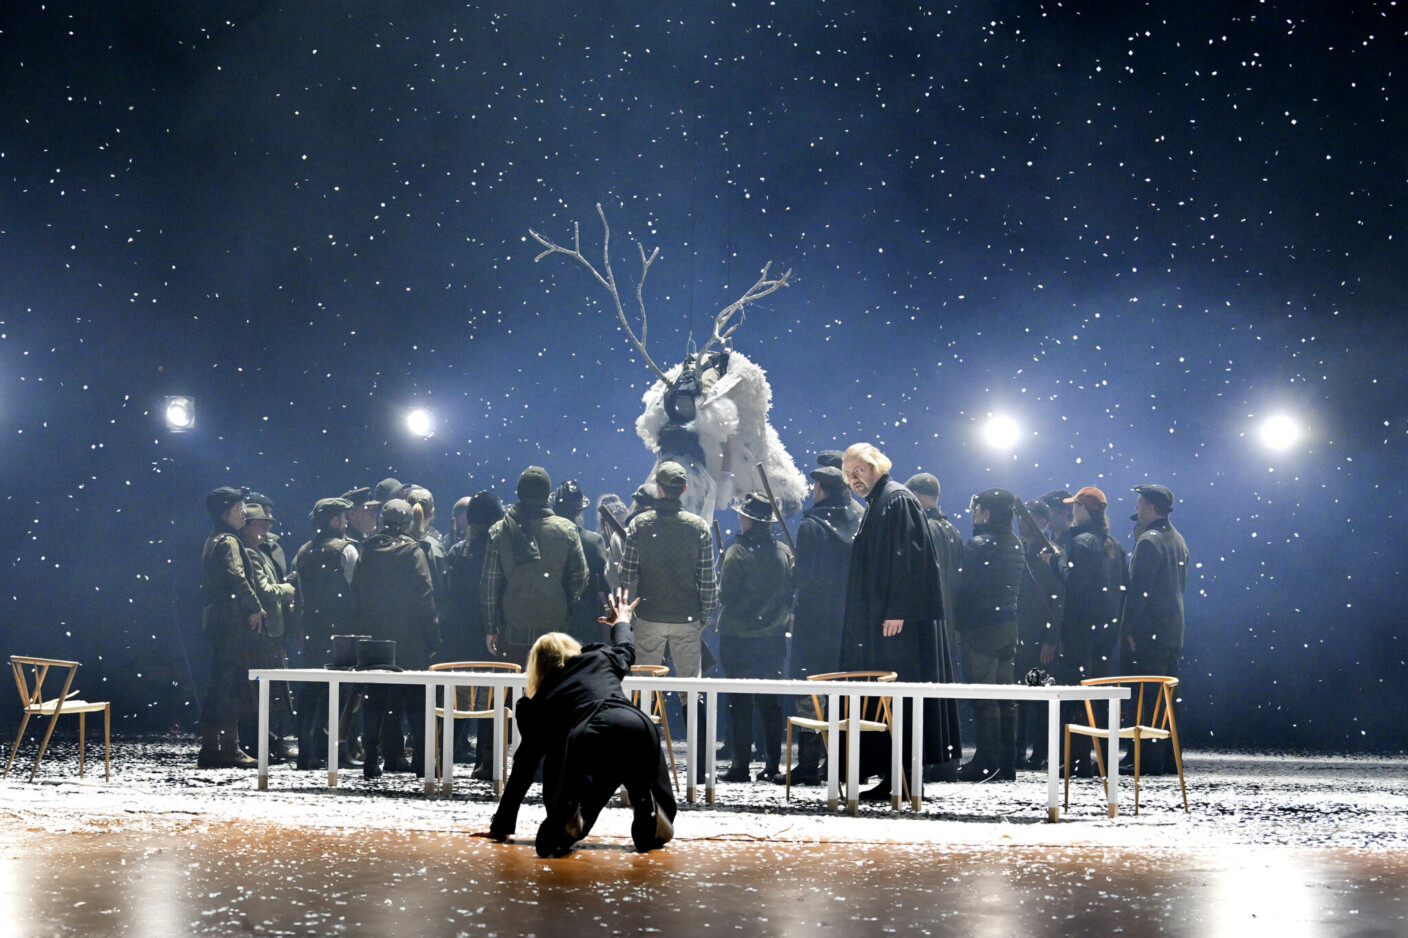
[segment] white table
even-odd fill
[[[828,810],[839,810],[839,751],[841,699],[848,699],[848,735],[859,739],[860,697],[884,697],[892,699],[891,779],[901,775],[904,700],[913,700],[911,786],[911,807],[918,811],[922,805],[923,709],[918,703],[929,698],[1045,701],[1048,705],[1047,809],[1050,822],[1058,819],[1060,802],[1061,702],[1084,700],[1107,702],[1107,816],[1118,816],[1120,703],[1130,698],[1130,688],[1114,686],[1038,686],[900,682],[881,684],[870,682],[688,678],[631,676],[622,681],[625,690],[677,692],[685,702],[687,753],[697,752],[693,743],[699,734],[697,704],[702,693],[705,705],[703,776],[706,803],[714,803],[716,790],[715,748],[719,693],[814,695],[828,699]],[[328,683],[328,786],[338,785],[337,752],[340,689],[343,684],[423,684],[425,691],[424,791],[428,794],[453,792],[453,705],[444,709],[441,743],[442,777],[435,775],[435,716],[437,688],[444,690],[444,700],[454,700],[451,689],[460,686],[503,688],[494,719],[493,789],[500,794],[505,778],[503,734],[513,731],[502,710],[526,685],[526,674],[452,671],[348,671],[321,669],[252,669],[248,675],[259,683],[259,725],[258,786],[267,789],[269,685],[272,681]],[[858,813],[859,745],[848,746],[846,765],[847,813]],[[687,801],[697,801],[700,767],[687,758]],[[896,787],[892,794],[892,807],[899,811],[903,793]]]

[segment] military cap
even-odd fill
[[[910,477],[904,486],[916,495],[923,495],[938,498],[941,492],[939,480],[932,474],[925,472],[921,472]]]
[[[385,527],[399,532],[404,530],[411,522],[413,516],[412,505],[400,498],[388,500],[381,508],[381,520]]]
[[[686,470],[678,463],[671,461],[665,461],[659,465],[655,473],[654,480],[659,485],[672,490],[677,490],[686,486],[687,480]]]
[[[1172,491],[1163,485],[1153,484],[1143,484],[1135,486],[1132,490],[1142,496],[1158,510],[1165,514],[1172,511],[1175,501]]]
[[[842,468],[843,458],[843,453],[839,450],[824,450],[817,455],[817,464],[824,467],[833,467],[839,470]]]
[[[990,511],[1005,509],[1009,511],[1014,510],[1015,496],[1009,490],[994,487],[983,491],[973,496],[969,506],[980,506]]]
[[[516,488],[516,494],[520,501],[529,501],[546,503],[552,491],[551,481],[548,472],[543,467],[535,466],[529,466],[521,475]]]
[[[732,507],[735,512],[754,521],[762,523],[769,523],[777,520],[770,502],[764,493],[752,492]]]
[[[377,484],[373,492],[373,500],[384,504],[390,500],[399,497],[403,486],[398,480],[388,477]]]
[[[369,487],[358,487],[343,493],[340,497],[345,500],[349,501],[353,507],[357,507],[372,503],[376,503],[372,497],[372,489]]]
[[[318,528],[322,528],[330,518],[354,507],[353,502],[345,497],[339,498],[325,498],[317,500],[309,516],[310,521]]]
[[[502,519],[506,513],[499,497],[489,490],[483,490],[470,497],[466,510],[466,519],[467,523],[491,525]]]
[[[834,466],[827,465],[811,471],[808,476],[820,485],[827,493],[834,493],[844,490],[846,486],[844,477],[840,469]]]
[[[208,493],[205,500],[207,509],[212,518],[218,520],[237,502],[244,501],[248,494],[248,489],[221,486]]]
[[[561,516],[569,518],[589,506],[590,501],[583,492],[579,482],[575,480],[567,480],[560,484],[554,492],[552,503],[553,512]]]

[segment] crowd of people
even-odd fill
[[[435,500],[428,488],[391,479],[317,500],[308,516],[313,536],[288,559],[277,537],[272,502],[241,488],[219,487],[206,497],[214,527],[203,548],[204,620],[212,671],[202,707],[201,767],[251,767],[239,739],[254,710],[248,668],[331,663],[333,635],[358,634],[395,643],[395,667],[424,670],[432,661],[506,660],[528,669],[530,689],[516,718],[532,746],[519,749],[511,777],[516,800],[549,751],[554,791],[578,791],[572,779],[606,752],[630,752],[632,798],[647,802],[637,817],[641,850],[664,843],[675,806],[658,789],[663,776],[654,724],[620,713],[620,680],[633,664],[669,664],[674,675],[779,678],[852,671],[894,672],[901,681],[1012,683],[1032,669],[1049,669],[1062,684],[1117,673],[1179,675],[1188,551],[1171,522],[1174,494],[1162,484],[1135,485],[1132,553],[1110,532],[1107,496],[1094,485],[1024,500],[1000,487],[973,494],[968,504],[972,530],[966,540],[940,507],[940,479],[921,470],[901,485],[888,458],[872,444],[819,454],[809,504],[789,528],[768,491],[751,492],[732,506],[738,532],[724,545],[718,525],[681,508],[689,475],[668,460],[628,500],[606,493],[596,500],[597,531],[583,524],[591,500],[575,480],[554,487],[546,470],[532,465],[521,474],[510,506],[489,490],[457,499],[448,534],[436,530]],[[924,781],[986,781],[1047,765],[1045,722],[1033,704],[994,700],[973,701],[974,755],[961,764],[960,713],[954,699],[924,702]],[[424,696],[417,689],[375,684],[344,692],[342,727],[361,725],[338,744],[339,761],[371,777],[421,766]],[[813,715],[812,698],[733,694],[728,698],[725,781],[784,781],[782,734],[789,714]],[[307,684],[273,689],[271,757],[319,767],[328,700]],[[554,795],[539,851],[556,856],[585,834],[604,800],[599,779],[585,799]],[[879,779],[861,798],[889,800],[892,791],[885,733],[862,750],[862,775]],[[456,741],[456,758],[475,762],[474,777],[489,777],[489,732],[465,722]],[[821,781],[823,750],[814,734],[802,734],[791,784]],[[544,743],[544,726],[564,721],[578,749],[571,759]],[[1172,770],[1172,757],[1155,746],[1144,757],[1144,774]],[[1075,773],[1092,772],[1089,742],[1073,754]],[[495,824],[511,831],[515,799]]]

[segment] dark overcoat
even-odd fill
[[[805,512],[796,534],[797,551],[794,572],[796,595],[792,632],[791,676],[797,679],[835,669],[840,656],[842,626],[846,599],[846,587],[851,549],[862,516],[851,508],[858,503],[848,494],[840,493],[823,500]]]
[[[938,560],[923,508],[912,493],[887,475],[882,476],[866,498],[867,510],[851,549],[839,670],[894,670],[902,682],[954,682],[956,674],[948,634],[939,627],[943,606]],[[960,755],[958,701],[930,699],[925,704],[925,763],[944,762]],[[904,621],[899,635],[883,637],[883,622],[892,618]]]

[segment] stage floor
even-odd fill
[[[1190,815],[1182,812],[1175,778],[1150,779],[1140,817],[1104,818],[1096,782],[1087,779],[1062,823],[1043,823],[1042,776],[1026,772],[1014,783],[926,786],[926,811],[919,816],[866,806],[859,818],[826,815],[818,788],[799,789],[786,807],[779,787],[763,784],[721,786],[718,807],[685,806],[677,820],[678,839],[662,851],[640,856],[629,849],[629,811],[608,807],[593,835],[567,859],[540,860],[530,844],[542,811],[535,799],[523,808],[517,841],[502,846],[469,835],[486,827],[494,805],[486,785],[474,782],[450,799],[427,799],[413,776],[394,775],[369,783],[355,776],[336,792],[315,784],[323,776],[276,766],[267,793],[255,790],[252,772],[196,772],[184,742],[119,742],[112,781],[77,777],[71,751],[47,756],[38,782],[0,782],[0,917],[4,934],[18,936],[280,934],[548,936],[660,931],[668,936],[864,934],[977,935],[1408,935],[1408,760],[1189,753]]]

